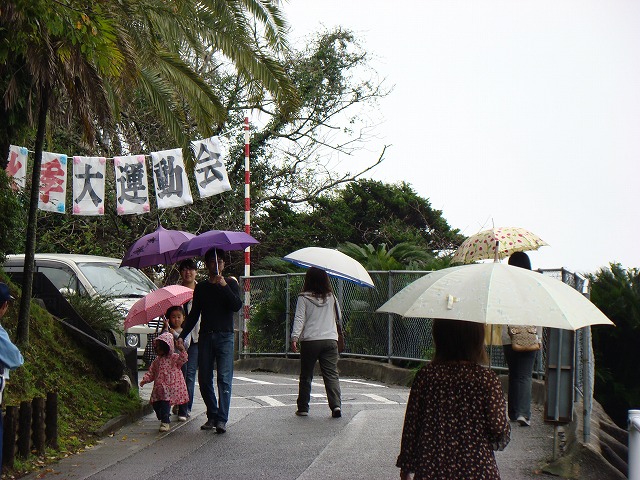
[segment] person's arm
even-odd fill
[[[182,326],[182,331],[178,337],[184,340],[194,327],[198,321],[200,317],[202,306],[201,295],[202,297],[202,288],[201,284],[197,284],[194,290],[191,309],[187,317]]]
[[[11,341],[5,329],[0,325],[0,361],[6,368],[13,369],[20,367],[24,362],[24,358],[19,350]]]
[[[493,449],[500,451],[504,449],[510,441],[511,428],[507,416],[506,402],[500,382],[496,375],[492,372],[488,372],[486,408],[487,421],[488,427],[488,439]]]
[[[239,284],[234,278],[228,277],[225,278],[226,286],[223,287],[223,293],[225,296],[229,309],[234,312],[238,312],[242,307],[242,300],[240,299],[239,288]]]
[[[397,459],[396,466],[401,469],[400,478],[403,480],[410,478],[416,469],[415,466],[419,456],[415,451],[421,435],[421,416],[425,414],[424,398],[425,392],[428,386],[424,367],[416,376],[412,385],[406,410],[402,436],[400,453]]]
[[[301,294],[298,298],[296,308],[293,327],[291,335],[291,345],[293,353],[297,353],[298,347],[298,341],[301,334],[304,328],[305,323],[306,319],[306,302]]]
[[[158,363],[155,359],[151,364],[148,371],[145,374],[143,378],[139,383],[140,387],[142,387],[146,384],[153,382],[155,380],[157,373],[157,369]]]

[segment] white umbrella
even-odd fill
[[[364,267],[359,262],[338,250],[319,247],[307,247],[295,251],[283,257],[283,259],[303,267],[316,267],[325,270],[329,275],[348,280],[360,285],[374,288],[374,283],[370,276]]]
[[[438,318],[469,321],[490,324],[535,325],[572,330],[595,324],[613,324],[599,309],[578,291],[558,280],[523,268],[497,263],[483,263],[448,268],[428,274],[407,286],[379,308],[378,312],[395,313],[405,317]]]

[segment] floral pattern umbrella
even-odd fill
[[[462,263],[464,264],[473,263],[480,260],[492,259],[496,260],[501,259],[519,251],[532,251],[548,244],[538,236],[523,228],[513,227],[500,227],[483,231],[471,236],[465,240],[455,253],[452,259],[452,263]]]

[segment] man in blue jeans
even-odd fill
[[[223,250],[209,249],[204,258],[208,273],[208,279],[200,282],[195,287],[192,306],[179,338],[184,339],[191,331],[200,318],[200,327],[198,343],[198,378],[201,394],[207,408],[207,421],[201,428],[205,430],[211,430],[215,428],[217,433],[225,433],[230,406],[234,356],[234,323],[233,314],[242,308],[238,283],[235,279],[221,275],[225,267]],[[218,399],[216,399],[214,384],[214,364],[217,368]]]

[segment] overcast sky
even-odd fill
[[[456,0],[393,1],[385,0],[290,0],[282,5],[292,27],[291,38],[297,40],[324,27],[342,26],[353,31],[374,59],[372,65],[394,90],[380,105],[381,124],[368,149],[372,153],[391,143],[384,162],[366,177],[391,183],[405,181],[442,213],[451,226],[469,236],[492,226],[521,226],[535,233],[551,245],[530,254],[534,268],[564,267],[577,272],[592,272],[614,260],[626,267],[640,267],[640,220],[638,215],[640,171],[640,2],[633,0],[538,0],[534,1]],[[365,152],[353,162],[366,164],[372,157]]]

